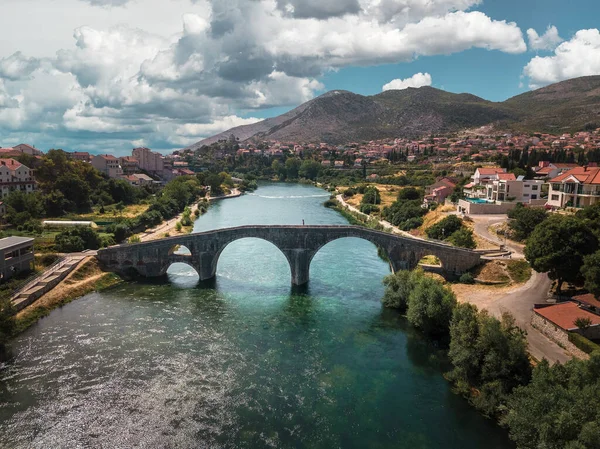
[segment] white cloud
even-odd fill
[[[535,56],[525,67],[523,73],[529,80],[530,87],[535,88],[552,83],[581,76],[600,75],[600,31],[597,29],[579,30],[571,40],[563,42],[555,50],[553,55],[545,57]]]
[[[7,25],[0,51],[0,90],[0,132],[7,141],[25,139],[17,136],[38,136],[50,146],[68,145],[86,148],[97,144],[103,152],[144,139],[147,145],[173,149],[187,143],[187,139],[222,130],[225,125],[246,123],[238,115],[253,115],[252,110],[281,106],[294,106],[310,99],[325,88],[318,78],[329,70],[351,66],[409,61],[421,56],[448,54],[474,48],[520,53],[526,50],[522,32],[515,23],[492,19],[481,12],[469,10],[482,0],[169,0],[55,0],[51,8],[46,0],[3,0],[0,4],[0,15],[15,17]],[[25,19],[36,31],[35,36],[23,35],[16,25]]]
[[[541,36],[532,28],[528,29],[527,34],[529,42],[529,47],[533,50],[552,50],[556,48],[563,40],[559,35],[558,30],[555,26],[548,26],[545,33]]]
[[[0,78],[4,78],[12,81],[28,78],[34,70],[38,68],[40,64],[39,59],[24,56],[21,52],[16,52],[10,56],[0,59]]]
[[[411,77],[404,79],[395,79],[386,84],[382,87],[382,91],[393,90],[401,90],[406,89],[410,87],[416,88],[424,86],[431,86],[432,82],[432,76],[428,73],[423,73],[419,72]]]

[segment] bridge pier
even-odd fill
[[[293,286],[301,286],[307,284],[309,280],[310,262],[313,256],[313,251],[302,249],[296,249],[292,250],[282,250],[288,260],[290,267]]]

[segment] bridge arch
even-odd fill
[[[174,256],[172,255],[191,257],[192,253],[190,249],[186,245],[177,243],[173,245],[169,248],[168,253],[169,256]]]
[[[342,236],[332,239],[318,247],[311,256],[308,268],[311,280],[321,272],[328,273],[327,278],[332,277],[331,282],[356,283],[365,276],[379,276],[393,271],[391,265],[387,249],[369,239],[356,236]],[[362,264],[364,260],[369,260],[368,269]],[[372,265],[373,261],[380,262]]]
[[[192,263],[188,262],[177,261],[170,263],[166,270],[166,274],[170,282],[177,287],[188,288],[193,288],[200,282],[200,276],[196,268]]]
[[[284,262],[283,264],[289,275],[291,272],[291,262],[288,256],[280,247],[277,243],[267,238],[250,235],[242,235],[238,238],[232,239],[221,246],[215,254],[212,261],[211,270],[214,277],[217,274],[219,262],[224,251],[233,246],[248,244],[250,246],[253,244],[260,243],[259,247],[251,254],[252,259],[245,260],[247,264],[252,264],[254,260],[254,256],[260,258],[264,251],[271,248],[275,248],[277,253],[278,258],[282,258]]]

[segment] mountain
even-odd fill
[[[575,131],[600,126],[600,76],[591,76],[565,81],[517,96],[502,102],[491,102],[470,94],[455,94],[431,87],[411,88],[400,90],[391,90],[372,96],[365,96],[338,90],[329,92],[305,103],[285,114],[250,125],[240,126],[194,144],[187,148],[196,149],[233,135],[241,141],[254,140],[271,140],[313,142],[325,142],[334,144],[394,137],[418,137],[432,133],[440,134],[493,124],[497,129],[536,132],[560,132]]]

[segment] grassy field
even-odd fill
[[[118,211],[115,207],[115,205],[105,206],[104,208],[105,212],[100,214],[100,207],[95,206],[91,212],[82,214],[72,214],[56,218],[46,218],[46,220],[59,220],[88,221],[111,222],[118,218],[134,218],[142,214],[149,208],[149,204],[133,204],[125,207],[122,211]]]

